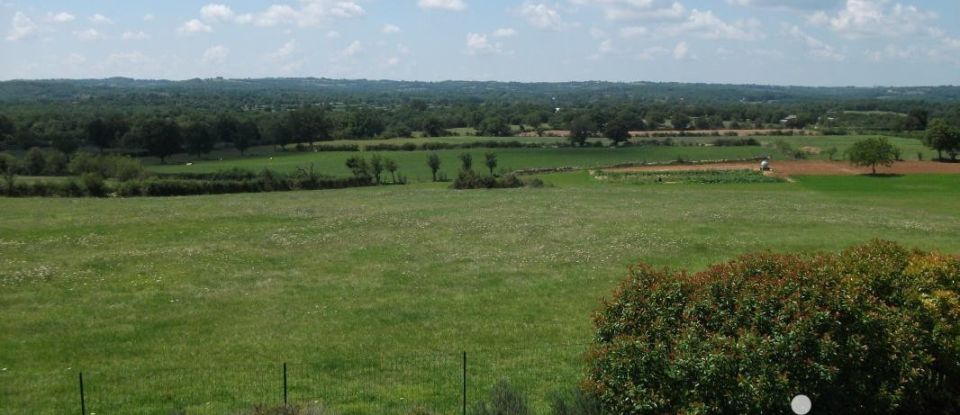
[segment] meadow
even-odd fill
[[[582,357],[591,339],[591,314],[626,274],[627,266],[640,262],[696,270],[750,251],[834,251],[875,238],[891,239],[912,247],[960,253],[960,175],[798,177],[794,183],[635,185],[597,181],[585,171],[541,175],[548,188],[456,192],[444,184],[429,183],[424,153],[389,152],[419,184],[341,190],[164,198],[100,199],[0,199],[0,403],[0,413],[63,413],[79,410],[76,373],[83,370],[89,391],[88,411],[99,413],[229,413],[262,402],[281,402],[282,363],[289,363],[292,402],[323,402],[345,413],[405,413],[418,405],[450,414],[459,407],[461,352],[467,352],[471,401],[504,378],[529,395],[538,411],[545,411],[550,394],[575,387],[582,375]],[[623,162],[670,160],[683,153],[691,159],[752,156],[759,148],[634,147],[623,149],[497,150],[502,166],[514,168],[606,165]],[[308,162],[334,170],[345,153],[295,153],[268,160],[264,157],[150,167],[156,171],[213,171],[226,167],[293,169]],[[452,175],[457,151],[441,152],[448,175]]]

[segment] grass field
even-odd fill
[[[581,374],[581,357],[591,336],[590,314],[625,275],[627,266],[640,261],[695,270],[744,252],[836,250],[880,236],[920,248],[960,252],[960,176],[848,177],[798,177],[797,183],[626,185],[596,181],[586,171],[542,176],[553,188],[457,192],[435,184],[325,191],[173,198],[95,199],[0,199],[4,216],[0,230],[0,413],[63,413],[78,410],[76,371],[85,371],[90,412],[168,414],[179,408],[191,413],[226,413],[259,402],[280,401],[281,362],[290,362],[291,398],[297,401],[325,401],[346,413],[403,412],[420,403],[449,414],[459,403],[461,350],[469,353],[471,399],[504,377],[528,393],[541,411],[550,392],[575,386]],[[621,150],[596,150],[594,164],[623,160]],[[503,152],[503,160],[513,164],[512,157],[554,161],[560,156]],[[564,160],[577,160],[583,149]]]
[[[763,155],[773,155],[775,159],[784,157],[774,149],[767,147],[715,147],[677,146],[665,147],[638,146],[622,148],[557,148],[535,149],[493,149],[449,150],[437,151],[442,160],[441,171],[451,178],[455,177],[460,163],[457,156],[465,152],[472,154],[475,166],[482,170],[483,155],[490,150],[498,155],[499,168],[508,171],[529,168],[579,167],[590,168],[622,163],[665,162],[676,160],[738,159],[756,157]],[[258,171],[264,169],[287,172],[313,165],[317,172],[337,176],[350,175],[344,164],[347,158],[359,154],[354,152],[333,152],[303,153],[289,152],[241,158],[234,157],[228,154],[220,160],[221,155],[212,155],[215,160],[194,162],[188,167],[185,159],[176,159],[169,165],[150,164],[149,169],[158,173],[211,172],[235,168]],[[394,151],[378,153],[397,161],[401,172],[414,182],[422,182],[431,180],[431,173],[425,162],[430,151]],[[768,146],[781,139],[798,148],[805,146],[822,148],[837,147],[841,153],[854,142],[864,137],[848,136],[806,137],[757,137],[760,142]],[[904,158],[914,160],[918,152],[924,153],[924,158],[929,159],[935,154],[924,147],[917,139],[889,138],[901,149]],[[470,140],[478,137],[462,138],[387,140],[392,143],[414,142],[418,143],[428,140]],[[679,138],[674,140],[701,143],[711,143],[716,137],[699,138]],[[555,138],[524,138],[530,142],[556,140]],[[812,156],[812,158],[827,159],[826,154]]]

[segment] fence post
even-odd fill
[[[288,379],[287,362],[283,363],[283,389],[284,405],[287,406],[288,404]]]
[[[462,358],[462,414],[466,415],[467,411],[467,355],[466,351],[463,351]]]
[[[81,411],[81,415],[87,415],[85,404],[85,397],[83,377],[82,372],[79,372],[79,387],[80,395]]]

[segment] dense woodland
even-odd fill
[[[53,147],[67,154],[83,149],[165,157],[183,152],[201,156],[220,146],[232,146],[242,152],[255,145],[274,145],[281,149],[290,144],[333,140],[451,135],[450,130],[460,128],[481,136],[511,136],[520,131],[571,130],[573,144],[583,144],[587,136],[605,136],[617,141],[627,140],[630,131],[708,129],[805,128],[827,133],[844,133],[852,130],[902,132],[926,130],[932,119],[943,119],[947,125],[960,126],[960,87],[874,88],[827,88],[657,83],[544,83],[351,81],[320,79],[145,81],[117,78],[102,80],[9,81],[0,83],[0,150],[21,151],[34,147]]]

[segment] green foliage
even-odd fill
[[[201,122],[195,122],[182,127],[182,139],[188,153],[199,157],[210,153],[213,149],[217,142],[217,137],[211,127],[205,123]]]
[[[572,121],[569,127],[570,133],[570,138],[571,145],[582,147],[593,133],[596,127],[593,121],[584,116],[581,116]]]
[[[461,162],[461,170],[464,172],[472,172],[473,159],[471,153],[461,153],[458,157]]]
[[[734,261],[713,266],[698,274],[675,273],[643,265],[631,268],[629,276],[595,316],[596,335],[590,354],[591,369],[586,382],[589,393],[596,394],[608,412],[624,414],[697,413],[784,413],[792,396],[803,393],[811,397],[819,413],[953,413],[960,408],[960,365],[960,326],[955,323],[960,315],[960,259],[936,253],[910,252],[890,242],[877,241],[833,255],[804,256],[769,254],[744,255]]]
[[[480,175],[476,174],[473,170],[461,170],[451,186],[455,189],[495,189],[499,188],[542,187],[544,186],[543,182],[537,178],[523,180],[513,174],[507,174],[499,177]]]
[[[101,197],[107,194],[108,189],[103,179],[99,174],[93,173],[85,173],[80,176],[80,181],[87,195],[94,197]]]
[[[437,175],[441,165],[441,159],[437,153],[431,153],[428,157],[427,164],[430,169],[432,173],[432,181],[436,182],[438,179]]]
[[[602,415],[603,413],[600,402],[594,395],[587,393],[580,389],[574,389],[563,393],[557,393],[551,396],[550,406],[552,415]]]
[[[352,175],[356,178],[363,178],[368,179],[372,177],[370,171],[370,167],[367,162],[366,159],[360,156],[352,156],[346,160],[346,167],[351,170]]]
[[[479,400],[473,407],[469,413],[472,415],[528,415],[532,413],[523,394],[517,390],[506,381],[501,379],[493,388],[490,392],[486,400]]]
[[[751,170],[704,170],[700,171],[692,170],[687,171],[640,172],[632,173],[622,173],[601,171],[597,174],[597,178],[611,183],[634,184],[677,184],[681,183],[690,184],[772,183],[784,181],[776,177],[770,176]]]
[[[890,167],[900,156],[900,151],[885,138],[881,137],[875,137],[856,142],[851,147],[847,149],[846,154],[851,164],[858,166],[871,167],[873,174],[876,174],[876,167],[879,165]]]
[[[381,184],[381,176],[383,171],[385,167],[383,158],[379,154],[375,154],[371,157],[369,165],[371,174],[374,180],[374,184]]]
[[[150,155],[155,156],[161,159],[161,163],[165,162],[166,158],[181,151],[181,144],[182,140],[180,127],[174,122],[170,120],[164,120],[155,119],[145,121],[135,127],[133,135],[138,144],[147,150]]]
[[[489,171],[491,176],[493,176],[498,163],[497,157],[495,153],[491,152],[487,152],[484,156],[485,158],[485,164]]]
[[[942,159],[942,153],[946,152],[951,155],[951,159],[955,159],[958,152],[960,152],[960,129],[952,126],[942,119],[935,119],[930,124],[923,137],[924,144],[938,152],[938,158]]]
[[[139,160],[127,156],[107,155],[93,155],[81,152],[75,155],[72,160],[68,163],[66,171],[73,175],[79,176],[84,174],[91,173],[96,174],[104,178],[111,178],[123,181],[132,180],[142,178],[148,176]]]

